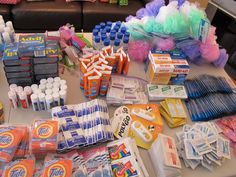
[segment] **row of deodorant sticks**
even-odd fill
[[[9,98],[11,102],[13,108],[17,108],[20,106],[25,109],[29,108],[29,105],[32,104],[33,110],[36,111],[42,111],[49,110],[53,107],[61,105],[63,106],[66,102],[67,92],[67,87],[66,80],[64,80],[59,77],[54,77],[56,78],[41,79],[39,85],[35,84],[28,86],[24,87],[18,86],[15,84],[11,84],[10,86],[10,90],[8,93]]]
[[[0,14],[0,45],[13,43],[15,40],[15,33],[13,25],[11,21],[7,21],[6,24],[2,16]]]

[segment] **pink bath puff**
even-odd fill
[[[148,41],[142,40],[137,40],[135,41],[129,42],[128,47],[128,53],[130,58],[137,61],[143,61],[147,58],[148,54],[149,51],[151,47]]]
[[[170,38],[165,39],[159,38],[158,40],[154,41],[153,41],[155,46],[160,50],[170,51],[171,50],[175,48],[175,44],[174,39],[170,37]]]
[[[215,33],[216,28],[212,26],[209,31],[208,37],[207,38],[205,42],[206,43],[201,43],[200,45],[200,49],[201,55],[205,60],[209,62],[213,62],[217,60],[219,58],[220,54],[219,46],[216,42],[216,38]]]

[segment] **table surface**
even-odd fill
[[[7,95],[9,89],[8,84],[6,80],[3,68],[3,64],[1,61],[0,66],[0,100],[4,105],[4,112],[6,123],[30,125],[35,119],[50,119],[51,117],[50,113],[45,111],[35,112],[31,109],[24,109],[20,108],[18,109],[14,109],[10,108],[10,104]],[[231,150],[231,160],[226,160],[221,167],[216,167],[213,172],[208,171],[202,167],[199,167],[195,170],[190,169],[185,167],[182,161],[182,177],[236,177],[236,170],[235,166],[236,160]],[[67,104],[76,104],[88,101],[84,96],[80,89],[79,82],[79,75],[78,71],[69,71],[65,70],[65,72],[59,76],[66,80],[68,85],[68,91]],[[191,70],[187,78],[192,78],[200,74],[209,74],[217,76],[224,76],[230,78],[223,69],[217,69],[210,65],[199,66],[190,64]],[[136,76],[141,78],[146,79],[146,76],[144,71],[144,67],[143,63],[131,61],[131,67],[128,75],[132,76]],[[141,148],[139,148],[140,153],[144,163],[148,171],[150,177],[156,177],[153,168],[152,163],[149,156],[148,151]],[[173,129],[169,128],[166,123],[164,123],[163,132],[164,134],[173,136],[176,140],[175,133],[179,131],[183,128],[181,127]],[[109,107],[109,111],[111,118],[114,111],[115,107]],[[189,117],[187,124],[194,124]],[[85,34],[90,40],[91,40],[91,35]]]

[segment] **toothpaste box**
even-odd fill
[[[149,52],[149,60],[150,60],[147,71],[147,77],[150,83],[155,84],[168,84],[170,80],[172,73],[174,69],[170,55],[167,52],[154,50]]]
[[[20,35],[19,38],[18,53],[19,57],[27,56],[32,57],[45,57],[46,55],[46,53],[45,48],[46,50],[45,43],[45,38],[44,34],[28,34],[26,35]]]

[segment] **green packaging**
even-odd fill
[[[122,6],[127,6],[128,4],[128,0],[119,0],[119,5]]]

